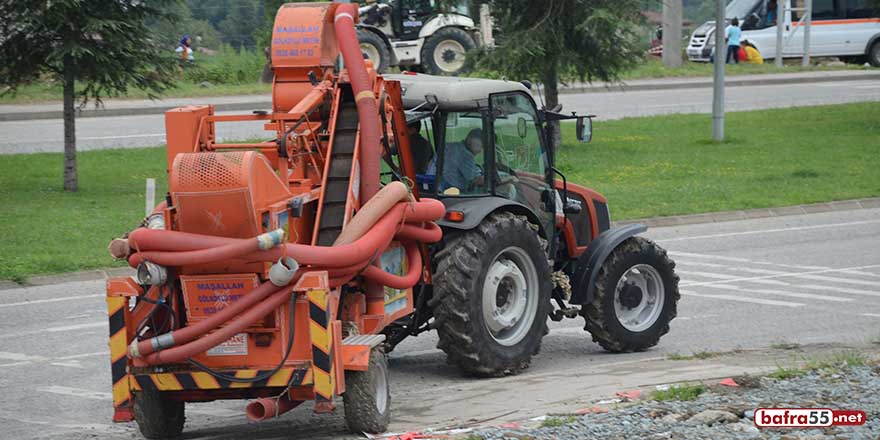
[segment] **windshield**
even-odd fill
[[[727,19],[731,19],[735,17],[741,20],[745,18],[754,8],[756,4],[761,3],[762,0],[731,0],[727,6],[725,15]]]

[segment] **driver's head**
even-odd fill
[[[421,122],[419,121],[414,121],[416,122],[412,122],[407,125],[408,131],[408,133],[412,136],[419,133],[421,129]]]
[[[467,135],[464,142],[467,148],[474,154],[481,152],[483,147],[482,134],[482,130],[479,128],[475,128],[470,131]]]

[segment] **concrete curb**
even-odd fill
[[[629,224],[640,223],[652,227],[664,227],[706,223],[713,223],[761,218],[786,216],[828,212],[880,208],[880,197],[791,206],[784,207],[729,211],[679,216],[659,217],[612,222],[612,226],[616,227]],[[0,291],[12,289],[58,284],[74,281],[91,281],[123,276],[133,276],[135,272],[129,267],[100,269],[51,275],[30,276],[24,284],[20,284],[5,280],[0,280]]]
[[[655,91],[682,89],[709,88],[713,87],[712,78],[685,79],[677,78],[668,78],[669,82],[653,82],[641,84],[610,84],[596,85],[584,84],[560,87],[559,94],[594,93],[614,93],[632,91]],[[855,80],[880,80],[880,72],[854,71],[850,73],[828,74],[813,76],[801,76],[793,77],[780,73],[777,78],[767,75],[751,79],[746,75],[726,80],[726,87],[816,83]],[[77,111],[77,118],[162,114],[169,110],[181,106],[169,104],[156,106],[101,109],[88,108]],[[256,94],[252,101],[248,101],[214,104],[215,112],[234,111],[266,110],[271,108],[271,100]],[[64,113],[58,109],[42,111],[11,113],[0,113],[0,122],[47,119],[61,119]],[[209,104],[211,98],[207,96],[204,101]]]
[[[858,199],[772,208],[762,208],[746,210],[724,211],[719,212],[676,216],[658,217],[611,222],[614,227],[630,224],[640,223],[650,227],[665,227],[695,224],[712,223],[774,217],[798,215],[828,212],[880,208],[880,197]]]
[[[703,80],[698,81],[680,81],[665,83],[637,84],[628,84],[624,83],[616,85],[592,86],[576,86],[560,87],[559,94],[592,93],[626,92],[631,91],[653,91],[683,89],[706,88],[713,88],[713,82],[711,78]],[[880,72],[868,74],[854,74],[856,73],[812,77],[746,78],[727,79],[725,83],[726,87],[753,86],[788,84],[818,83],[855,80],[871,80],[880,79]]]

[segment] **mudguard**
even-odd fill
[[[601,234],[589,244],[587,252],[579,257],[571,278],[572,290],[571,304],[586,304],[591,301],[595,293],[595,284],[599,270],[612,251],[621,243],[627,239],[648,230],[644,224],[631,224],[622,227],[608,230]]]
[[[436,222],[440,227],[461,230],[470,230],[475,228],[491,213],[501,210],[505,210],[520,215],[524,215],[533,223],[539,226],[539,235],[546,238],[546,234],[537,215],[528,207],[520,203],[505,198],[492,196],[493,197],[459,198],[449,198],[441,199],[447,209],[447,213],[451,211],[461,211],[464,215],[464,219],[460,222],[449,221],[446,217]]]

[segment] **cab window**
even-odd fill
[[[483,119],[481,114],[477,112],[450,112],[447,116],[441,169],[439,173],[441,177],[439,191],[447,195],[460,195],[483,194],[487,193],[487,182],[484,176],[485,162],[485,151],[483,147],[486,141],[483,131]]]

